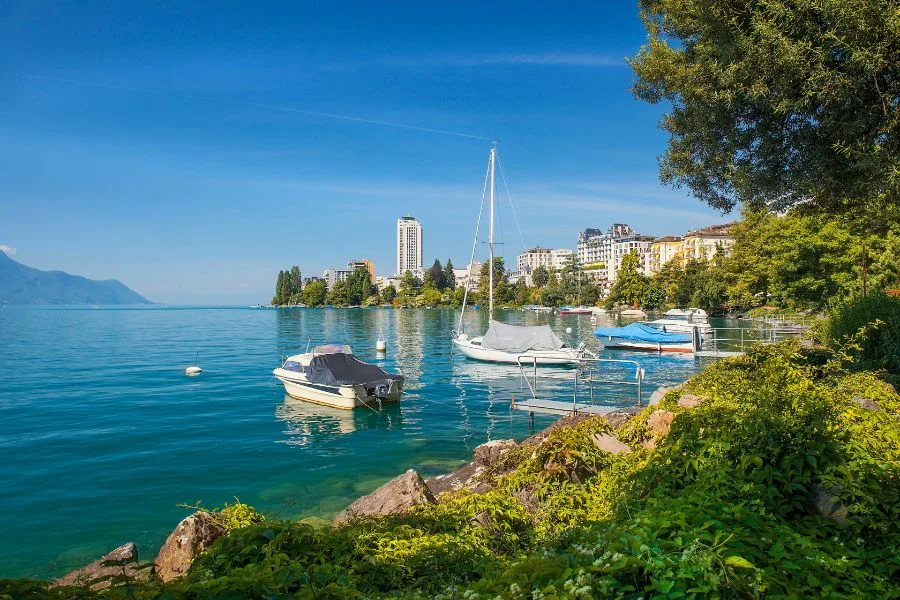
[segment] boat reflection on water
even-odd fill
[[[332,436],[348,434],[358,431],[373,429],[398,429],[402,426],[401,409],[399,404],[387,404],[381,411],[365,408],[349,410],[320,405],[293,398],[286,394],[282,403],[276,407],[275,413],[277,418],[288,424],[286,443],[290,445],[307,446]]]

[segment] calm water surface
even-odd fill
[[[0,523],[0,577],[52,577],[81,565],[130,540],[138,545],[143,560],[151,560],[168,533],[189,511],[178,504],[223,505],[237,497],[268,514],[288,518],[311,516],[331,517],[353,500],[410,467],[427,477],[451,470],[469,459],[472,448],[489,439],[522,438],[531,433],[528,414],[510,410],[510,400],[528,396],[517,368],[471,362],[452,352],[450,335],[459,313],[449,310],[377,309],[51,309],[0,307]],[[271,373],[283,356],[305,350],[308,341],[348,341],[360,357],[407,376],[402,405],[378,413],[365,409],[344,412],[289,399]],[[607,351],[604,356],[639,359],[646,372],[645,397],[657,386],[684,380],[705,364],[699,359]],[[500,317],[510,323],[549,323],[567,342],[596,344],[589,334],[598,324],[583,316],[554,317],[511,310]],[[549,368],[541,379],[542,393],[560,400],[572,398],[571,370]],[[595,398],[610,405],[633,405],[635,388],[595,385]],[[467,329],[473,333],[485,330],[485,311],[467,313]],[[203,374],[189,378],[182,373],[198,352]],[[379,359],[373,347],[380,331],[388,342],[388,352]],[[634,377],[633,369],[603,372],[606,378]],[[534,428],[543,428],[555,418],[537,415]]]

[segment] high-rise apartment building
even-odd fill
[[[587,229],[579,234],[578,245],[578,257],[581,265],[590,266],[595,271],[606,270],[606,277],[609,282],[615,281],[622,259],[626,254],[634,253],[639,255],[642,270],[646,273],[650,273],[650,246],[654,238],[650,236],[637,234],[626,224],[613,224],[606,232],[596,229]]]
[[[406,216],[398,219],[397,228],[397,275],[402,275],[408,270],[414,272],[423,268],[423,236],[421,224],[413,217]]]

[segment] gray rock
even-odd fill
[[[843,488],[836,486],[832,488],[827,488],[819,482],[811,488],[809,495],[809,502],[811,507],[821,515],[834,521],[841,525],[847,524],[849,512],[847,507],[839,501],[835,503],[831,498],[839,498],[843,492]]]
[[[182,520],[168,537],[156,558],[154,572],[157,578],[164,582],[171,581],[187,574],[190,568],[192,560],[203,551],[211,546],[214,541],[226,533],[226,529],[214,520],[208,512],[198,511]]]
[[[881,411],[881,407],[873,400],[859,396],[853,396],[852,401],[860,406],[866,410],[876,412]]]
[[[659,386],[651,395],[649,402],[649,406],[654,406],[658,405],[667,392],[677,389],[674,387]]]
[[[618,440],[615,436],[604,434],[593,434],[592,439],[594,443],[599,449],[612,454],[625,454],[629,453],[633,450],[627,445]]]
[[[694,408],[698,406],[703,402],[703,398],[700,397],[693,394],[683,394],[678,401],[678,406],[685,408]]]
[[[415,506],[436,503],[435,497],[419,474],[414,470],[410,470],[386,483],[371,493],[354,501],[349,507],[337,515],[335,523],[340,524],[356,517],[375,515],[388,515],[405,513]]]
[[[148,574],[138,568],[138,552],[134,543],[130,542],[121,546],[86,566],[71,572],[53,582],[52,587],[65,586],[84,586],[95,591],[111,587],[113,577],[122,576],[138,580],[144,580],[148,578]]]
[[[641,411],[643,407],[634,406],[615,410],[601,416],[613,427],[617,429],[628,421]]]
[[[673,412],[665,410],[655,410],[648,416],[647,423],[651,429],[651,434],[655,437],[661,437],[666,435],[669,433],[673,419],[675,415]]]
[[[450,493],[464,489],[467,489],[481,493],[490,489],[490,483],[481,481],[480,476],[485,472],[485,467],[472,462],[463,466],[456,471],[452,473],[429,478],[424,482],[433,495],[436,497],[446,493]]]
[[[473,452],[473,456],[476,463],[489,467],[495,465],[506,452],[517,446],[517,441],[510,439],[503,440],[493,440],[480,445],[475,448]]]

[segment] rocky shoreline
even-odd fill
[[[481,495],[494,488],[499,478],[516,470],[520,460],[506,460],[514,450],[522,451],[539,446],[557,429],[571,427],[588,419],[603,419],[615,429],[632,419],[645,408],[636,406],[616,410],[600,417],[585,415],[563,417],[543,430],[519,442],[513,439],[491,440],[474,448],[472,460],[451,473],[423,479],[419,473],[411,469],[389,481],[370,493],[359,498],[334,518],[334,525],[339,526],[354,519],[402,514],[417,506],[440,503],[443,497],[464,490]],[[227,534],[227,529],[209,512],[200,510],[184,518],[169,535],[152,563],[140,563],[137,545],[128,542],[96,560],[55,580],[51,586],[82,586],[98,590],[130,581],[144,581],[155,579],[165,583],[187,575],[194,558],[208,548],[220,537]],[[665,434],[672,419],[672,412],[658,410],[651,412],[648,424],[655,435]],[[616,454],[630,452],[631,448],[609,435],[598,435],[593,440],[600,449]],[[538,504],[534,497],[523,496],[520,501],[535,510]],[[661,388],[651,397],[651,405],[656,404],[669,388]]]

